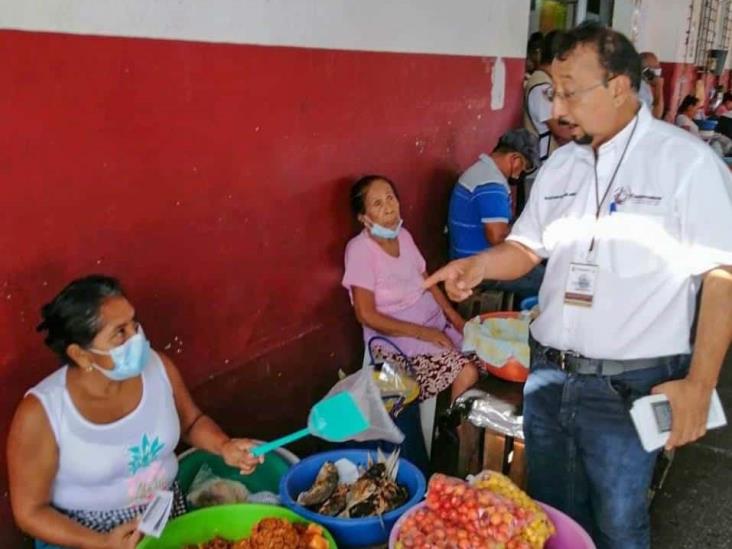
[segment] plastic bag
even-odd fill
[[[394,423],[386,409],[382,400],[380,391],[374,379],[374,367],[367,366],[338,382],[327,394],[326,398],[342,392],[348,392],[356,403],[359,409],[369,422],[369,427],[363,432],[352,439],[360,442],[375,440],[380,440],[400,444],[404,439],[404,435]]]
[[[463,480],[435,473],[430,479],[426,501],[426,507],[454,525],[470,533],[480,535],[487,543],[481,546],[505,543],[520,533],[527,523],[527,513],[512,501],[489,490],[480,489],[470,485]]]
[[[524,440],[523,425],[523,416],[518,413],[516,406],[500,399],[481,390],[471,389],[459,397],[452,406],[451,413],[457,412],[476,427],[487,428],[495,432]]]
[[[543,509],[530,497],[503,474],[490,470],[485,470],[474,477],[468,477],[469,484],[480,490],[487,490],[509,500],[524,510],[528,514],[525,526],[520,533],[514,538],[516,542],[523,541],[524,545],[533,549],[539,549],[544,547],[545,543],[555,532],[555,527]]]
[[[187,502],[192,506],[198,508],[207,507],[216,505],[236,503],[245,503],[248,499],[249,493],[246,487],[241,483],[234,480],[222,478],[214,474],[209,465],[204,463],[197,473],[191,485],[187,498]]]
[[[371,364],[374,368],[374,379],[379,390],[386,409],[392,417],[396,418],[404,407],[417,399],[420,393],[420,386],[413,372],[409,358],[390,340],[381,336],[375,336],[370,339],[367,346]],[[377,362],[375,348],[379,341],[388,344],[403,359],[404,367],[397,363],[387,361]]]
[[[514,318],[492,317],[483,318],[477,317],[467,322],[464,329],[463,352],[475,352],[482,361],[496,368],[501,368],[513,359],[528,370],[530,363],[529,335],[530,313],[518,315]]]
[[[453,549],[457,547],[473,549],[540,549],[556,530],[539,505],[502,474],[489,471],[485,471],[467,482],[437,473],[430,478],[425,506],[407,514],[399,530],[396,547],[400,549],[408,547],[430,547],[434,549]]]

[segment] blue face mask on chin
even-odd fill
[[[92,348],[89,350],[95,353],[110,356],[114,364],[113,369],[105,369],[95,364],[91,365],[108,378],[115,381],[121,381],[135,377],[140,375],[148,361],[151,348],[149,342],[145,336],[141,326],[138,326],[138,332],[122,344],[108,351],[97,350]]]
[[[375,237],[391,240],[396,239],[398,236],[401,228],[403,224],[403,220],[400,219],[395,229],[390,229],[376,223],[372,223],[369,229],[370,234]]]

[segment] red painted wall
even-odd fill
[[[204,407],[232,433],[269,437],[301,424],[309,406],[335,381],[337,368],[360,364],[360,333],[340,284],[343,248],[354,231],[346,200],[350,181],[363,172],[384,172],[399,184],[406,222],[433,268],[446,256],[442,231],[450,189],[457,174],[520,118],[523,60],[507,60],[507,106],[500,112],[489,111],[491,58],[354,52],[62,35],[0,31],[0,87],[2,215],[0,221],[0,436],[3,446],[10,416],[23,391],[58,366],[34,331],[40,306],[71,278],[92,272],[115,274],[124,282],[155,347],[171,354]],[[6,501],[0,507],[0,547],[18,546]],[[3,459],[0,494],[7,498]]]

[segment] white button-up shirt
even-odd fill
[[[524,245],[549,261],[539,296],[540,316],[532,325],[532,334],[540,343],[563,350],[571,350],[592,358],[621,359],[645,358],[690,352],[690,333],[701,274],[721,265],[732,265],[732,177],[726,165],[703,141],[676,127],[653,118],[646,106],[642,106],[636,119],[597,150],[597,160],[591,147],[570,143],[557,150],[540,169],[528,203],[508,238]],[[591,307],[566,304],[564,299],[570,263],[588,263],[598,265],[594,299]],[[595,162],[601,200],[627,144],[627,151],[596,220]]]

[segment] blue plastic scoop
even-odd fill
[[[355,436],[369,428],[370,423],[361,411],[352,397],[348,392],[342,392],[322,400],[312,407],[308,420],[308,427],[270,442],[258,446],[252,449],[252,456],[258,457],[287,444],[305,437],[309,435],[313,435],[334,442],[342,442]]]

